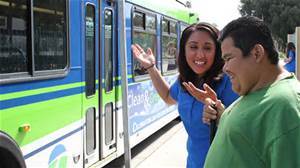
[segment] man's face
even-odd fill
[[[251,92],[257,82],[257,75],[256,66],[255,60],[254,56],[253,56],[250,51],[250,55],[246,57],[244,57],[242,52],[238,47],[237,49],[234,45],[233,39],[230,37],[226,37],[223,41],[221,45],[222,53],[222,58],[224,59],[225,63],[223,67],[223,71],[229,76],[232,84],[232,87],[233,91],[240,95],[245,95],[250,92]]]

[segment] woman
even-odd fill
[[[187,168],[199,168],[203,167],[205,157],[209,147],[209,127],[201,122],[203,106],[206,96],[217,101],[217,97],[227,106],[236,99],[237,95],[232,92],[230,81],[227,76],[223,76],[222,69],[224,63],[221,57],[221,53],[220,44],[217,40],[219,32],[215,27],[207,23],[199,23],[191,25],[184,30],[180,42],[180,47],[178,59],[179,73],[177,81],[170,86],[162,77],[155,65],[155,58],[151,50],[149,47],[146,54],[138,44],[132,45],[133,55],[148,72],[157,91],[161,98],[168,104],[173,104],[178,103],[178,111],[188,135],[187,146],[188,155],[187,162]],[[216,95],[208,91],[208,84],[218,94]]]
[[[295,58],[296,60],[295,55],[296,55],[295,52],[295,47],[294,43],[290,42],[287,45],[287,57],[285,61],[286,61],[285,68],[290,72],[296,73],[295,72]]]

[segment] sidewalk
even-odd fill
[[[171,128],[155,141],[132,159],[132,167],[137,168],[185,168],[186,164],[186,159],[187,155],[186,146],[187,135],[183,127],[182,121]]]
[[[131,168],[185,168],[187,155],[186,146],[187,135],[183,126],[182,121],[174,120],[169,124],[153,135],[148,138],[144,141],[132,149],[131,156],[132,154]],[[124,159],[125,158],[121,157],[104,167],[105,168],[124,168]]]

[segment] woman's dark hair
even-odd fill
[[[212,24],[204,23],[200,23],[196,24],[193,24],[187,27],[183,32],[180,41],[180,46],[178,59],[179,71],[179,81],[183,89],[186,89],[182,86],[182,82],[192,82],[197,88],[201,87],[203,83],[207,83],[209,86],[214,87],[217,81],[221,79],[223,75],[222,68],[224,64],[224,62],[222,58],[221,57],[221,46],[217,39],[218,39],[219,33],[218,29],[211,25]],[[209,33],[215,44],[216,48],[214,61],[212,65],[208,71],[206,72],[204,76],[200,76],[193,71],[186,61],[185,48],[187,42],[192,33],[196,32],[199,31],[204,31]]]

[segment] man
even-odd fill
[[[220,119],[217,133],[207,155],[204,168],[258,168],[262,167],[283,168],[293,168],[300,167],[300,84],[293,74],[288,73],[284,68],[278,65],[279,59],[278,54],[274,46],[270,31],[263,21],[254,17],[242,17],[231,22],[224,28],[220,38],[222,52],[222,56],[225,61],[223,71],[230,76],[233,90],[241,96],[241,97],[228,107],[223,113]],[[209,104],[212,102],[208,100],[203,117],[204,122],[216,118],[217,112]],[[220,114],[224,109],[221,104],[216,102],[217,110]]]

